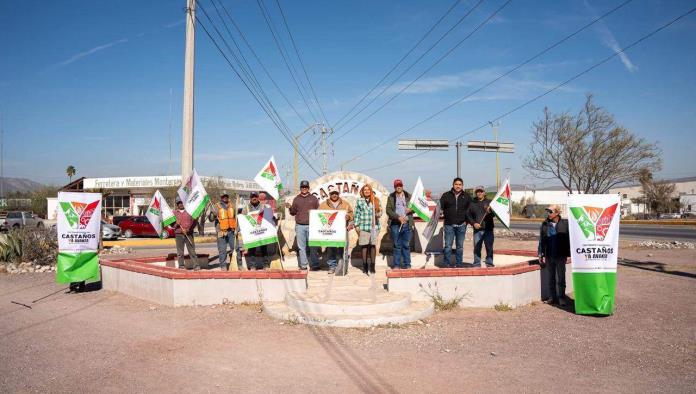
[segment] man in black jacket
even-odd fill
[[[561,219],[560,210],[556,205],[551,205],[546,209],[547,219],[541,224],[538,251],[539,262],[542,267],[546,267],[549,274],[549,290],[550,298],[544,300],[545,303],[552,304],[558,304],[562,306],[566,304],[565,297],[565,290],[566,286],[565,275],[566,262],[570,254],[570,246],[568,226],[568,219]],[[557,282],[558,284],[558,294],[557,291]]]
[[[473,231],[474,259],[473,268],[481,268],[482,247],[485,245],[486,253],[485,265],[490,268],[494,266],[493,261],[494,223],[493,216],[490,207],[491,200],[486,198],[485,189],[483,186],[477,186],[475,190],[475,197],[470,205],[469,214],[472,223]]]
[[[449,267],[453,267],[451,260],[451,249],[452,243],[456,238],[455,248],[456,268],[463,268],[463,247],[467,224],[470,220],[468,212],[471,201],[471,196],[463,190],[463,181],[460,177],[453,180],[453,186],[451,190],[444,193],[440,199],[440,206],[444,216],[444,231],[445,235],[444,256],[444,264]]]

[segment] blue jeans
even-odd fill
[[[463,267],[463,247],[466,231],[466,224],[462,224],[461,226],[448,225],[444,225],[445,240],[444,251],[444,265],[452,267],[451,258],[451,247],[456,238],[455,251],[456,267],[461,268]]]
[[[493,229],[486,229],[486,230],[474,232],[473,234],[474,252],[474,263],[473,263],[475,267],[480,267],[481,261],[482,248],[485,244],[486,253],[486,257],[485,262],[487,267],[493,267],[493,250],[494,234]]]
[[[235,235],[233,231],[228,231],[225,236],[217,238],[217,246],[219,254],[219,263],[221,268],[226,269],[227,267],[227,247],[229,246],[230,253],[234,250],[235,246]],[[238,261],[238,266],[240,265]]]
[[[394,268],[411,268],[410,248],[411,230],[408,224],[401,225],[399,224],[390,224],[390,235],[393,242],[393,262]]]
[[[330,269],[336,269],[337,265],[337,260],[344,258],[344,247],[327,247],[326,249],[327,263]]]
[[[298,249],[299,261],[299,265],[302,269],[306,268],[308,263],[307,252],[307,248],[309,248],[311,263],[311,268],[318,268],[319,262],[317,248],[308,246],[309,225],[300,224],[296,224],[295,229]]]

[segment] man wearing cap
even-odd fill
[[[247,250],[247,268],[250,270],[263,270],[269,262],[268,259],[268,250],[267,245],[262,245]],[[270,213],[270,206],[264,203],[260,200],[260,196],[258,192],[252,192],[250,195],[250,201],[245,206],[241,214],[247,214],[264,210]]]
[[[200,270],[200,267],[197,256],[195,251],[193,230],[195,226],[195,222],[189,213],[185,211],[184,204],[177,196],[176,203],[176,208],[173,213],[176,219],[174,226],[175,232],[175,239],[177,254],[178,266],[182,269],[186,268],[184,262],[184,246],[187,249],[190,257],[193,261],[193,270]]]
[[[301,270],[306,270],[308,267],[307,248],[309,248],[311,260],[311,270],[317,270],[319,262],[317,248],[308,246],[309,228],[309,211],[313,209],[318,209],[319,205],[318,199],[309,192],[309,181],[303,180],[300,184],[300,192],[293,200],[292,204],[286,203],[286,207],[288,207],[291,215],[295,217],[296,224],[295,229],[299,259],[298,263]]]
[[[565,294],[566,283],[565,278],[566,259],[570,256],[570,246],[568,226],[568,220],[561,218],[559,206],[551,205],[546,209],[547,219],[541,224],[538,248],[538,256],[541,267],[546,269],[549,275],[548,287],[549,297],[544,298],[544,302],[550,304],[554,304],[558,303],[562,306],[566,305]]]
[[[236,229],[237,225],[236,218],[236,209],[230,202],[228,194],[225,193],[220,196],[220,202],[215,204],[216,209],[213,209],[208,216],[209,222],[214,222],[217,236],[217,246],[219,254],[219,265],[221,270],[225,272],[228,268],[227,259],[228,253],[227,248],[229,245],[229,253],[232,254],[236,246]],[[238,263],[238,269],[241,269],[241,265]]]
[[[402,179],[395,179],[393,185],[395,190],[389,196],[387,201],[386,210],[389,220],[390,235],[393,243],[393,269],[411,269],[410,249],[411,231],[414,225],[413,222],[413,212],[408,206],[410,196],[408,192],[404,191]]]
[[[481,268],[481,260],[482,248],[485,244],[486,253],[486,257],[485,261],[486,267],[493,267],[493,250],[494,234],[493,230],[494,226],[493,214],[490,208],[490,200],[486,198],[485,189],[482,185],[475,188],[475,197],[469,207],[469,215],[473,228],[473,233],[474,257],[473,268]]]
[[[352,205],[340,198],[339,190],[332,189],[329,193],[329,198],[322,203],[320,205],[319,209],[324,210],[341,210],[346,211],[346,225],[348,230],[352,229],[353,211]],[[329,274],[335,274],[338,260],[344,259],[344,247],[326,247],[327,262],[329,269]]]
[[[440,199],[440,204],[444,219],[444,233],[445,237],[444,254],[444,264],[449,267],[455,267],[451,261],[451,248],[453,241],[455,245],[456,268],[463,268],[463,247],[466,231],[467,222],[469,222],[468,209],[472,200],[470,195],[463,190],[463,180],[458,177],[453,180],[453,185],[451,190],[443,193]]]

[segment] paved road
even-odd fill
[[[623,224],[620,229],[620,237],[626,238],[646,240],[653,239],[669,240],[690,241],[696,241],[696,226],[682,226],[660,225],[641,225]],[[513,222],[511,226],[513,230],[539,230],[540,223],[531,222]]]

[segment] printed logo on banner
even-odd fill
[[[510,189],[508,184],[503,194],[497,198],[497,202],[505,206],[509,206],[510,195],[511,193]]]
[[[580,207],[570,207],[570,210],[577,222],[585,238],[591,241],[603,241],[607,234],[612,221],[612,219],[617,208],[618,204],[614,204],[606,208],[586,206]]]
[[[264,218],[264,210],[260,210],[262,211],[250,213],[245,215],[243,215],[250,225],[251,224],[254,228],[250,232],[255,235],[261,235],[267,232],[267,228],[263,227],[262,225]]]
[[[151,207],[149,208],[149,212],[156,216],[160,216],[161,214],[161,209],[160,202],[158,198],[155,198],[153,203]]]
[[[60,205],[63,212],[69,225],[73,229],[85,229],[89,223],[91,218],[93,215],[100,200],[98,200],[91,203],[71,202],[61,202]]]
[[[317,214],[322,224],[322,228],[318,230],[320,234],[326,235],[330,235],[334,234],[338,231],[333,228],[333,224],[339,212],[327,213],[322,212]]]

